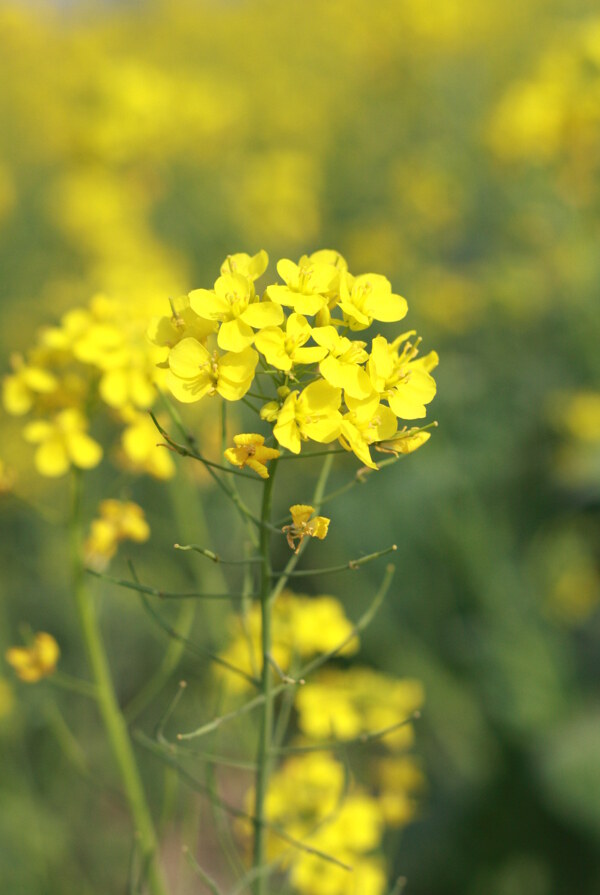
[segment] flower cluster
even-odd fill
[[[342,605],[335,597],[328,595],[313,597],[298,595],[286,590],[278,598],[273,607],[272,626],[272,655],[278,666],[284,672],[292,672],[297,661],[328,653],[344,641],[349,641],[340,654],[351,655],[358,649],[358,638],[352,636],[352,626],[345,614]],[[252,676],[257,677],[261,671],[261,613],[259,603],[254,603],[245,616],[232,616],[230,623],[230,643],[220,655],[226,662]],[[227,674],[228,687],[233,692],[242,692],[248,689],[248,682],[240,676]]]
[[[102,411],[122,428],[117,458],[128,470],[147,473],[159,478],[169,478],[175,469],[167,451],[156,451],[156,431],[146,412],[154,403],[162,372],[156,365],[158,351],[146,340],[147,311],[133,303],[125,304],[97,294],[86,307],[75,308],[64,314],[57,326],[42,328],[27,356],[15,355],[12,359],[12,371],[3,379],[3,403],[7,412],[15,416],[30,416],[23,433],[26,440],[36,445],[35,464],[40,474],[51,477],[61,476],[71,468],[89,469],[99,465],[103,455],[103,448],[89,433],[90,424]]]
[[[92,521],[89,535],[84,546],[84,554],[87,565],[97,570],[103,570],[117,551],[119,543],[126,540],[142,543],[150,538],[150,529],[145,517],[143,509],[133,502],[123,502],[112,499],[108,499],[101,502],[99,509],[100,516]]]
[[[299,687],[295,701],[297,735],[291,747],[299,752],[283,761],[270,779],[266,802],[266,819],[290,836],[354,868],[351,873],[306,851],[292,848],[274,833],[268,837],[269,860],[280,860],[296,890],[304,895],[383,895],[387,878],[380,848],[386,827],[404,827],[413,817],[417,807],[416,798],[424,785],[424,776],[416,760],[407,752],[415,738],[410,718],[423,704],[423,688],[417,680],[394,679],[368,668],[356,666],[349,669],[328,668]],[[272,622],[272,660],[282,673],[296,674],[299,661],[336,651],[341,644],[347,644],[338,654],[355,655],[359,643],[339,601],[333,596],[307,597],[285,591],[274,604]],[[254,604],[246,616],[232,620],[232,640],[220,658],[255,678],[260,674],[261,615],[259,606]],[[371,738],[378,749],[361,771],[365,778],[349,786],[343,763],[335,757],[331,741],[345,743]],[[232,693],[242,693],[249,687],[246,679],[219,669],[226,674]],[[248,810],[253,809],[253,791],[247,795]]]
[[[367,341],[353,337],[375,325],[400,322],[408,312],[405,299],[393,293],[389,280],[378,274],[351,275],[344,258],[334,250],[321,250],[301,258],[297,264],[282,258],[276,268],[283,283],[270,284],[258,291],[255,282],[265,273],[268,263],[267,253],[229,255],[212,289],[196,289],[172,302],[170,315],[153,319],[148,335],[162,351],[167,386],[180,402],[193,403],[217,393],[226,401],[261,400],[260,417],[273,425],[273,436],[282,449],[298,454],[304,440],[327,444],[337,440],[370,468],[377,468],[369,450],[372,445],[387,444],[390,450],[406,453],[426,442],[428,434],[417,428],[407,429],[405,422],[423,419],[437,389],[431,371],[439,362],[435,351],[419,358],[419,342],[414,331],[407,331],[390,340],[378,331]]]

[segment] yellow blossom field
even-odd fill
[[[20,895],[192,895],[596,895],[600,886],[600,360],[600,12],[590,0],[462,1],[366,0],[177,0],[80,3],[0,2],[0,656],[0,891]]]

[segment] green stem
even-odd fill
[[[270,554],[270,530],[267,524],[270,522],[273,487],[277,466],[277,459],[271,465],[270,474],[264,483],[261,513],[261,522],[259,551],[262,559],[260,589],[262,631],[261,636],[262,656],[261,693],[264,700],[262,708],[256,764],[257,764],[255,806],[253,866],[257,868],[262,867],[266,860],[265,802],[269,775],[270,753],[273,725],[273,699],[269,656],[271,652],[271,580],[272,574]],[[256,895],[268,895],[268,880],[264,875],[257,878],[254,888]]]
[[[120,774],[143,856],[148,859],[148,880],[152,895],[166,895],[167,889],[158,860],[156,835],[126,724],[118,704],[94,605],[85,583],[84,567],[81,558],[81,530],[80,521],[81,491],[80,474],[75,472],[73,482],[73,497],[70,524],[70,533],[72,572],[75,598],[81,629],[90,667],[97,689],[97,702],[111,749]]]

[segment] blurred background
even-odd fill
[[[398,541],[398,575],[388,602],[364,637],[363,657],[386,672],[421,678],[428,697],[415,744],[429,781],[417,819],[387,844],[393,870],[407,876],[409,895],[592,895],[600,890],[600,503],[600,16],[593,0],[429,0],[229,0],[222,2],[161,1],[132,3],[0,3],[0,366],[29,347],[37,330],[97,293],[144,304],[212,283],[225,254],[266,248],[273,260],[331,246],[345,254],[352,272],[383,272],[409,303],[408,321],[440,355],[438,395],[429,413],[441,424],[425,448],[339,501],[330,546],[331,563]],[[112,770],[91,705],[59,694],[60,716],[43,688],[25,688],[5,665],[0,674],[0,879],[13,895],[124,892],[117,868],[127,863],[126,819],[111,795]],[[84,661],[68,592],[68,564],[61,525],[67,503],[65,481],[51,482],[36,473],[17,418],[0,418],[0,647],[18,641],[21,624],[52,632],[61,643],[64,670],[76,672]],[[103,496],[131,496],[144,506],[153,532],[151,546],[134,551],[147,579],[175,586],[186,574],[170,545],[183,538],[165,494],[172,484],[125,474],[106,462],[91,475],[88,517]],[[108,588],[101,604],[121,697],[128,702],[160,661],[165,645],[131,598]],[[379,582],[380,569],[369,566],[360,576],[312,583],[310,593],[336,592],[355,618]],[[217,545],[226,541],[225,517],[211,509],[208,526]],[[191,657],[173,674],[199,680],[205,670]],[[356,466],[348,460],[336,474],[343,485]],[[149,785],[161,785],[156,765],[147,765]],[[95,771],[80,774],[82,749]],[[64,716],[82,744],[77,746],[62,725]]]

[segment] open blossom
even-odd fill
[[[294,505],[290,507],[290,513],[292,517],[292,524],[284,526],[282,530],[286,535],[289,546],[297,553],[305,537],[315,537],[322,540],[326,537],[330,522],[329,518],[321,516],[314,516],[315,508],[309,505]],[[298,543],[296,547],[296,540]]]
[[[290,371],[295,364],[311,364],[322,360],[327,353],[327,348],[318,345],[304,347],[306,343],[315,333],[304,316],[293,312],[287,319],[285,333],[281,327],[267,327],[261,330],[255,337],[255,346],[265,357],[268,363],[278,369],[285,371]]]
[[[189,293],[190,305],[198,315],[209,320],[220,322],[217,339],[219,347],[227,351],[240,352],[249,347],[254,339],[254,329],[281,324],[284,316],[281,306],[271,301],[261,301],[257,298],[252,281],[238,272],[219,276],[214,285],[214,290],[196,289]]]
[[[224,455],[231,464],[242,468],[246,465],[264,479],[268,478],[269,474],[265,463],[280,456],[280,450],[264,447],[264,437],[258,434],[235,434],[234,439],[235,447],[226,449]]]
[[[406,300],[401,296],[393,294],[389,280],[381,275],[370,273],[354,277],[347,273],[341,278],[339,306],[344,315],[344,320],[351,330],[361,330],[370,326],[374,320],[382,322],[398,322],[406,315],[408,308]]]
[[[231,274],[240,274],[253,282],[261,276],[267,268],[269,261],[268,255],[265,250],[261,250],[253,256],[246,253],[235,253],[228,256],[222,264],[220,271],[222,275]]]
[[[200,400],[207,395],[220,394],[224,399],[232,401],[241,399],[250,388],[258,358],[256,351],[249,347],[240,352],[228,352],[221,356],[216,350],[212,353],[194,338],[185,338],[172,349],[169,356],[169,369],[166,379],[168,386],[175,397],[185,403],[192,403]]]
[[[339,271],[333,264],[303,256],[297,264],[288,259],[281,259],[277,265],[277,272],[284,281],[286,285],[272,285],[266,288],[269,299],[282,305],[290,307],[300,314],[312,316],[316,314],[328,305],[330,295],[339,281]]]
[[[310,383],[302,392],[294,390],[285,399],[281,408],[274,402],[263,407],[261,414],[263,418],[270,419],[273,413],[276,420],[273,432],[278,442],[284,447],[295,453],[300,453],[302,440],[310,439],[322,443],[328,443],[335,440],[340,435],[342,418],[339,409],[341,402],[341,389],[335,388],[323,380]]]
[[[47,632],[39,632],[35,636],[30,647],[12,647],[8,649],[5,656],[6,660],[13,668],[20,679],[27,683],[34,683],[52,674],[55,670],[60,654],[60,649],[54,637]]]
[[[436,352],[432,352],[421,358],[417,357],[417,348],[407,338],[415,333],[410,332],[397,337],[391,344],[382,336],[377,336],[373,339],[371,355],[368,362],[367,367],[374,389],[386,400],[397,417],[409,420],[423,418],[426,414],[426,406],[436,394],[436,383],[429,371],[437,365],[438,360]],[[404,342],[402,351],[398,350]]]
[[[368,361],[368,354],[365,350],[366,343],[358,340],[353,341],[340,335],[334,326],[330,325],[316,328],[312,332],[313,339],[329,353],[320,363],[319,370],[324,379],[335,387],[343,388],[347,395],[360,399],[366,398],[372,393],[373,388],[368,375],[361,365]]]

